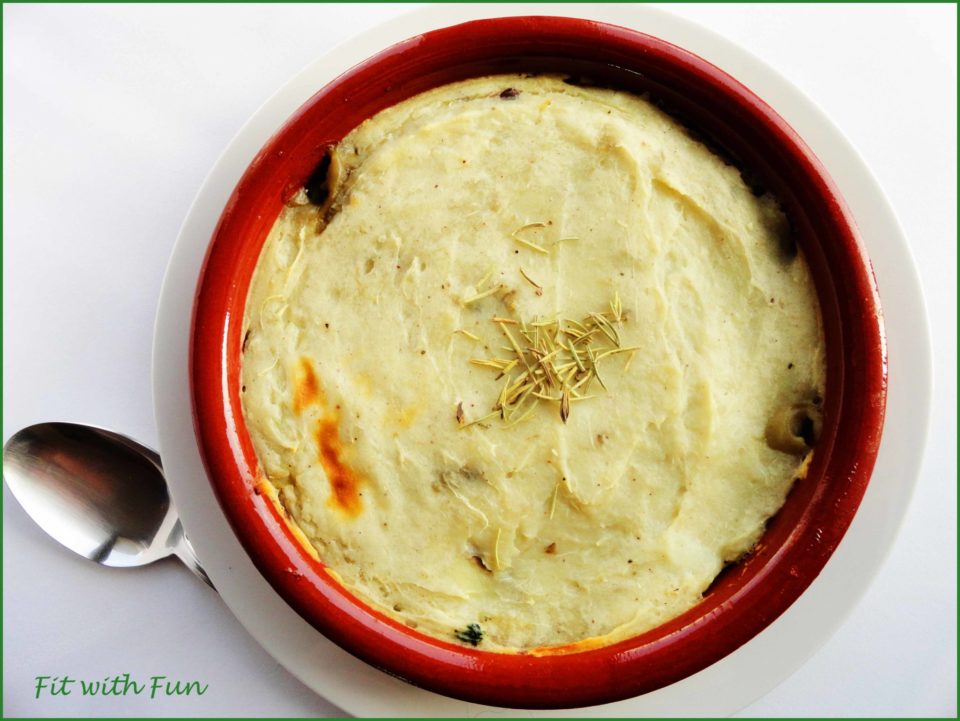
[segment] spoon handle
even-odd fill
[[[192,546],[183,531],[182,525],[179,519],[177,519],[168,541],[168,545],[171,551],[180,558],[183,563],[198,577],[214,590],[217,590],[202,567]]]

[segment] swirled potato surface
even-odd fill
[[[648,101],[628,93],[567,84],[559,77],[510,75],[482,78],[443,86],[383,111],[359,126],[334,149],[319,207],[302,192],[282,211],[264,246],[247,299],[242,370],[244,415],[267,483],[305,540],[348,589],[382,612],[435,637],[494,651],[572,649],[611,643],[654,627],[695,606],[723,566],[750,551],[808,463],[825,376],[822,327],[814,285],[804,257],[789,248],[788,225],[775,200],[752,193],[738,172]],[[525,403],[501,411],[516,378]],[[546,361],[527,349],[559,347]]]

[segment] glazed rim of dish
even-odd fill
[[[851,217],[829,176],[795,132],[765,103],[724,72],[685,50],[640,32],[587,20],[537,16],[478,20],[426,33],[391,47],[341,75],[309,99],[267,143],[250,164],[227,203],[211,241],[198,283],[191,334],[190,372],[195,428],[204,464],[219,501],[244,548],[270,584],[304,618],[341,647],[380,669],[430,690],[474,702],[518,708],[567,708],[618,701],[666,686],[715,663],[761,631],[789,607],[819,573],[845,534],[867,486],[879,446],[886,396],[886,353],[880,308],[872,271]],[[269,496],[258,491],[258,462],[243,420],[240,392],[241,333],[247,292],[264,240],[287,199],[307,180],[328,149],[361,122],[381,110],[433,87],[477,76],[514,72],[553,72],[636,93],[645,93],[741,171],[750,183],[776,195],[791,222],[793,237],[808,261],[820,301],[826,345],[827,377],[822,431],[807,476],[798,480],[752,553],[722,572],[697,606],[657,628],[612,645],[586,650],[559,646],[550,654],[484,652],[422,634],[366,605],[338,583],[305,547]]]

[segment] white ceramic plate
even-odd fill
[[[856,218],[875,269],[885,314],[891,379],[885,430],[873,478],[849,532],[818,578],[785,614],[741,649],[698,674],[656,692],[614,704],[570,711],[570,715],[625,716],[728,715],[751,703],[789,676],[835,632],[866,590],[894,542],[919,471],[930,411],[931,354],[922,294],[909,249],[890,206],[859,156],[814,104],[762,62],[715,34],[667,13],[641,6],[498,6],[432,6],[394,20],[338,47],[293,78],[250,119],[220,158],[201,189],[182,228],[167,271],[157,317],[153,361],[155,411],[165,471],[187,532],[223,599],[247,630],[283,665],[309,687],[350,713],[363,716],[418,716],[539,715],[535,712],[509,711],[465,703],[424,691],[377,671],[338,648],[306,623],[277,595],[252,564],[225,519],[207,481],[194,435],[187,373],[190,322],[194,291],[206,248],[228,196],[257,151],[294,110],[338,74],[389,45],[426,31],[480,17],[547,14],[589,18],[634,28],[682,46],[733,74],[777,110],[802,136],[831,173]],[[909,387],[897,379],[911,378]]]

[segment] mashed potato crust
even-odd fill
[[[809,459],[808,447],[777,441],[804,435],[801,428],[771,429],[770,424],[795,422],[794,408],[816,407],[824,384],[823,337],[814,285],[803,257],[785,249],[786,220],[773,199],[754,195],[737,172],[649,102],[621,91],[574,86],[550,76],[495,76],[446,85],[389,108],[357,127],[334,150],[329,197],[320,208],[300,197],[283,210],[265,243],[247,299],[242,373],[244,414],[266,480],[322,561],[360,598],[414,628],[449,641],[471,623],[482,629],[481,648],[497,651],[611,643],[654,627],[694,606],[723,566],[751,549]],[[543,402],[525,421],[511,426],[496,418],[464,428],[461,423],[487,415],[502,386],[490,370],[470,363],[475,358],[509,357],[502,331],[491,319],[579,318],[605,310],[616,296],[624,306],[623,345],[640,349],[604,361],[605,391],[596,384],[563,423],[552,403]]]

